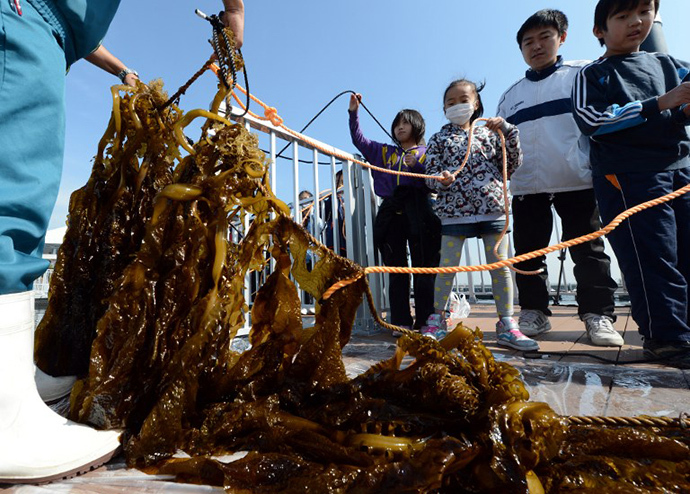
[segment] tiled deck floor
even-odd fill
[[[532,401],[545,401],[557,412],[564,415],[613,416],[645,415],[678,417],[681,412],[690,412],[690,370],[681,370],[648,363],[626,364],[622,362],[642,359],[642,342],[627,308],[619,308],[615,328],[624,335],[625,344],[621,349],[595,347],[590,344],[574,307],[553,307],[552,331],[537,337],[542,352],[581,352],[614,360],[617,364],[606,364],[584,356],[564,356],[548,355],[538,359],[525,359],[517,352],[497,346],[494,331],[495,318],[493,305],[473,305],[470,317],[464,322],[471,327],[479,327],[484,333],[485,342],[498,359],[509,362],[520,370],[529,389]],[[210,487],[171,483],[168,479],[151,477],[135,470],[126,469],[121,456],[105,466],[81,477],[44,486],[0,486],[0,492],[18,494],[68,493],[72,494],[159,493],[222,493],[224,490]],[[344,351],[344,359],[349,375],[355,375],[368,369],[370,365],[390,356],[395,349],[395,339],[386,332],[370,336],[354,336]]]
[[[643,360],[642,341],[627,307],[617,308],[617,320],[613,325],[624,337],[624,347],[597,347],[590,344],[583,323],[578,319],[576,306],[551,306],[553,314],[551,318],[552,330],[535,338],[539,342],[542,359],[525,359],[520,352],[496,345],[495,323],[496,319],[494,305],[473,305],[471,314],[464,324],[482,329],[485,343],[497,359],[508,362],[520,370],[529,390],[532,400],[546,402],[557,412],[564,415],[615,416],[653,415],[678,417],[681,412],[690,412],[690,370],[681,370],[654,363],[624,364],[628,361]],[[382,348],[394,345],[394,338],[385,334],[367,338],[355,337],[344,351],[347,367],[365,371],[367,365],[387,357]],[[618,363],[611,365],[583,355],[549,355],[549,352],[568,353],[578,352],[605,358]]]

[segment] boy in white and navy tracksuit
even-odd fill
[[[581,134],[572,116],[571,91],[574,79],[586,61],[564,62],[557,53],[567,34],[567,19],[561,11],[545,9],[528,18],[519,30],[517,38],[524,58],[530,67],[525,76],[506,91],[500,100],[496,114],[519,128],[524,156],[522,165],[511,178],[513,225],[513,237],[517,256],[549,246],[553,225],[552,204],[561,219],[564,241],[597,231],[601,226],[592,183],[587,138]],[[610,258],[605,254],[603,238],[568,248],[575,266],[574,273],[577,283],[578,315],[584,320],[591,342],[596,345],[623,345],[623,340],[611,325],[614,320],[614,295],[617,285],[610,275]],[[550,329],[549,291],[546,258],[542,256],[515,265],[522,270],[544,270],[538,275],[515,275],[521,309],[519,324],[524,335],[535,336]]]

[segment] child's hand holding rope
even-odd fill
[[[444,186],[447,187],[451,185],[454,181],[456,177],[447,170],[443,170],[441,177],[437,180]]]

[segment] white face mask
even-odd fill
[[[468,122],[470,118],[475,111],[474,105],[467,103],[460,103],[450,107],[445,110],[445,115],[448,120],[455,124],[459,125],[463,125]]]

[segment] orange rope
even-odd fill
[[[405,268],[382,266],[375,266],[362,269],[363,274],[378,273],[426,274],[469,272],[486,271],[514,264],[550,253],[559,250],[577,245],[606,235],[619,226],[621,222],[636,213],[649,208],[672,200],[690,191],[690,183],[680,189],[656,199],[651,200],[630,208],[617,216],[605,227],[595,232],[551,246],[505,260],[489,264],[470,266],[461,266],[440,268]],[[360,277],[340,281],[331,286],[323,295],[324,300],[328,299],[335,291],[356,281]]]

